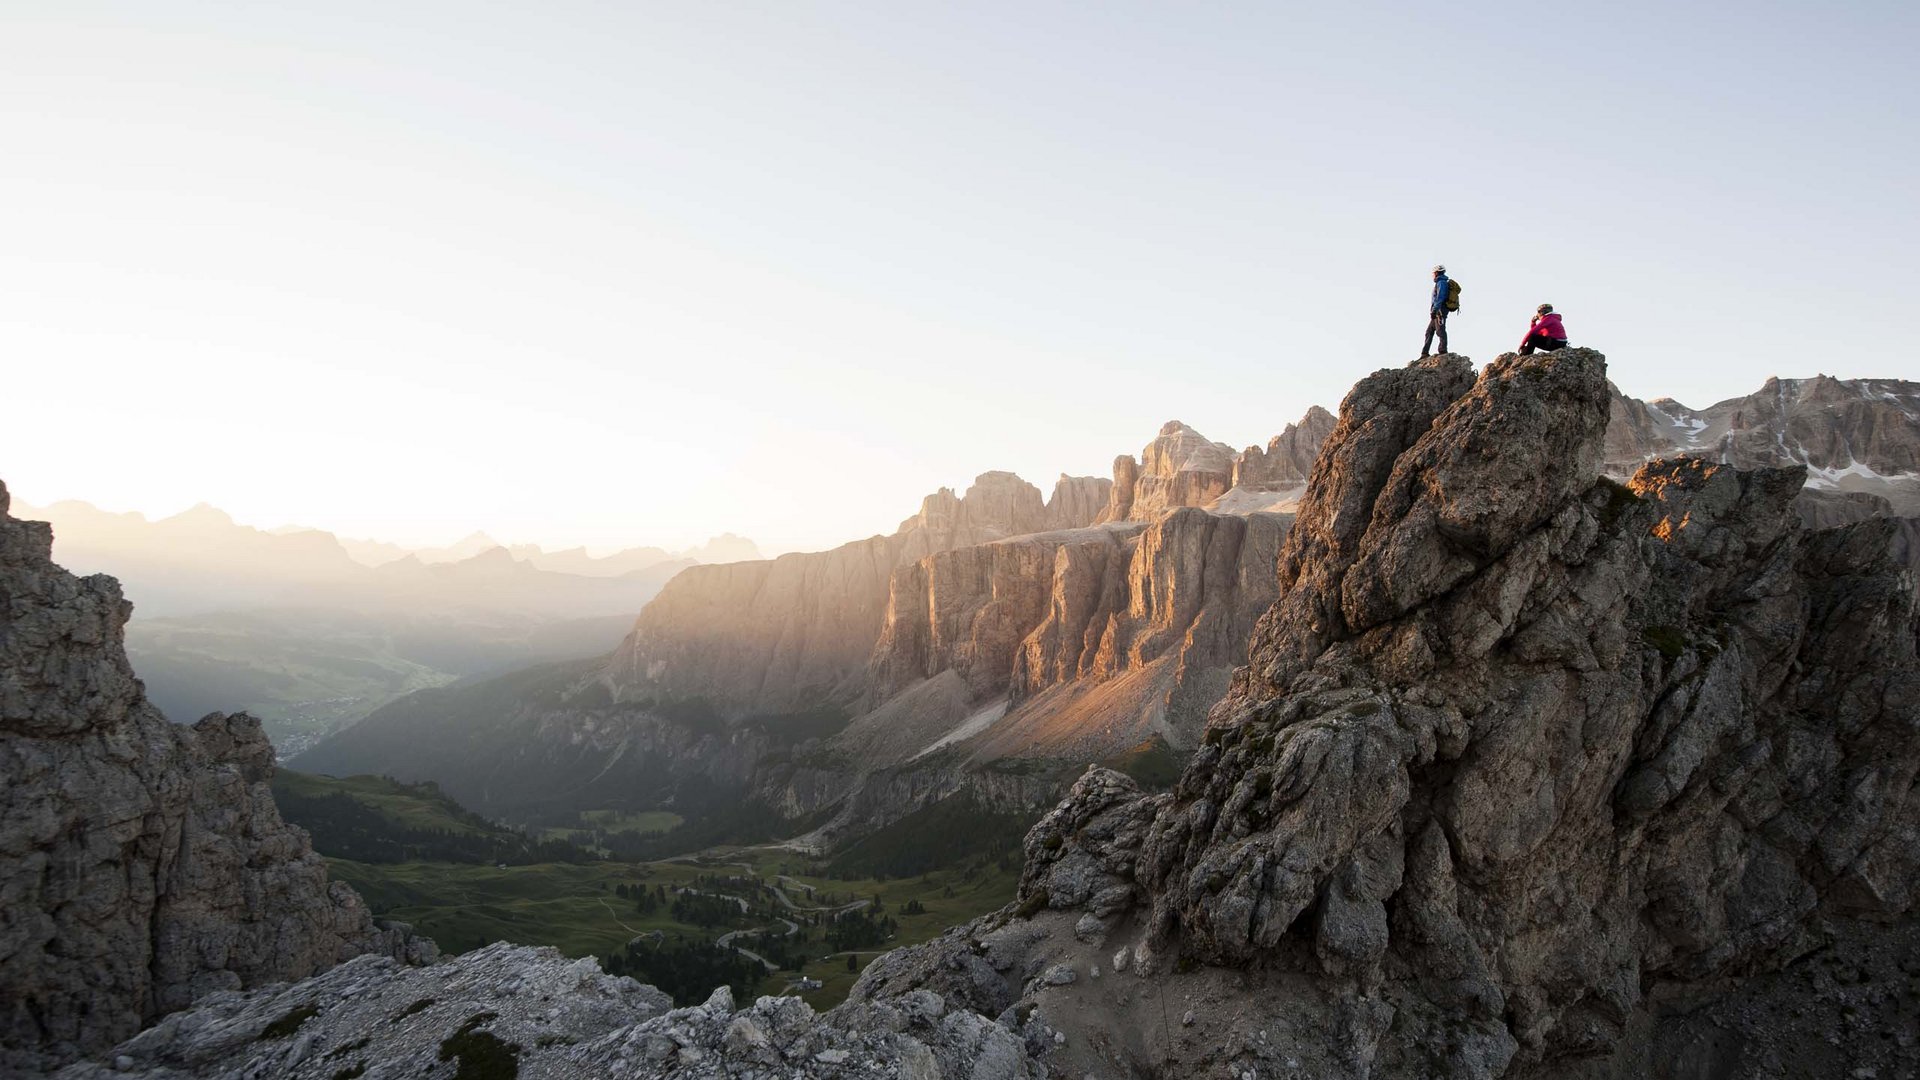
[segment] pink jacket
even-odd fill
[[[1567,335],[1558,312],[1535,316],[1530,325],[1528,337],[1538,334],[1553,340],[1567,341]]]

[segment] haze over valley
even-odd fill
[[[612,649],[640,610],[676,572],[692,564],[758,557],[752,542],[728,534],[681,553],[643,546],[592,558],[583,548],[548,553],[533,545],[503,546],[478,532],[446,547],[413,549],[372,541],[343,541],[321,530],[250,528],[205,503],[158,521],[68,500],[40,508],[15,507],[54,526],[58,559],[79,573],[112,573],[135,604],[127,644],[156,706],[182,723],[214,711],[248,710],[261,718],[282,754],[291,754],[408,692],[540,662],[594,655]]]

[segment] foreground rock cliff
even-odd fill
[[[1814,1075],[1870,1075],[1887,1062],[1913,1069],[1914,905],[1920,884],[1920,681],[1912,584],[1893,558],[1887,519],[1810,533],[1792,510],[1803,468],[1741,470],[1694,460],[1647,463],[1626,486],[1599,478],[1609,402],[1602,357],[1587,350],[1497,360],[1475,381],[1465,361],[1443,357],[1365,379],[1346,401],[1279,561],[1284,594],[1256,630],[1250,655],[1175,791],[1145,796],[1123,775],[1094,769],[1030,835],[1020,902],[1007,915],[874,964],[855,997],[927,984],[1063,1036],[1050,1060],[1064,1074],[1393,1076],[1625,1075],[1751,1076],[1790,1062]],[[1892,987],[1864,987],[1842,1016],[1812,1000],[1779,1014],[1780,1031],[1668,1054],[1655,1004],[1693,993],[1689,1009],[1749,992],[1763,974],[1825,949],[1860,972],[1895,961]]]
[[[330,881],[302,831],[281,823],[268,789],[274,752],[252,717],[212,714],[191,727],[171,724],[148,704],[122,649],[122,632],[130,610],[113,578],[77,578],[51,563],[49,526],[12,519],[6,489],[0,484],[0,1074],[14,1074],[109,1046],[209,991],[301,978],[363,952],[420,957],[432,948],[397,929],[378,929],[353,891]]]

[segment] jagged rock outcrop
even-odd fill
[[[1119,455],[1113,464],[1108,506],[1096,520],[1100,523],[1132,520],[1134,516],[1133,508],[1135,493],[1139,478],[1139,462],[1131,455]]]
[[[1249,446],[1235,459],[1231,486],[1252,489],[1276,489],[1305,483],[1308,479],[1321,447],[1336,425],[1338,419],[1325,409],[1315,405],[1298,423],[1289,424],[1263,448]]]
[[[190,727],[171,724],[148,703],[123,651],[123,630],[132,608],[109,576],[79,578],[52,564],[50,527],[11,518],[6,488],[0,484],[0,1071],[30,1070],[111,1045],[206,992],[303,977],[366,951],[424,958],[432,949],[400,928],[377,928],[353,890],[329,879],[304,832],[280,821],[269,789],[274,752],[253,717],[214,713]]]
[[[1125,454],[1115,459],[1108,504],[1098,517],[1099,522],[1150,521],[1165,512],[1183,507],[1202,507],[1229,514],[1291,511],[1294,497],[1305,482],[1323,440],[1334,425],[1334,417],[1316,405],[1296,424],[1289,424],[1263,448],[1251,447],[1237,454],[1227,444],[1211,441],[1181,421],[1169,421],[1136,459]]]
[[[1178,420],[1167,422],[1142,451],[1138,463],[1127,457],[1116,459],[1113,494],[1103,521],[1150,520],[1157,514],[1172,508],[1207,505],[1232,488],[1236,455],[1230,446],[1210,440]]]
[[[61,1080],[240,1080],[268,1076],[297,1080],[338,1080],[341,1076],[394,1077],[456,1076],[637,1080],[668,1077],[899,1078],[977,1077],[981,1080],[1040,1080],[1045,1074],[1015,1033],[924,989],[882,1001],[846,1005],[820,1016],[800,998],[767,996],[741,1008],[723,986],[701,1005],[674,1009],[664,994],[626,978],[604,976],[593,960],[568,960],[552,950],[501,945],[487,947],[430,967],[409,969],[380,958],[364,957],[296,985],[217,994],[117,1047],[106,1063],[78,1065],[60,1073]]]
[[[1250,657],[1173,792],[1145,796],[1123,775],[1094,769],[1029,836],[1020,901],[999,919],[873,965],[854,997],[926,985],[1067,1033],[1055,1071],[1356,1077],[1557,1075],[1575,1059],[1627,1061],[1650,1044],[1648,997],[1692,989],[1696,1004],[1846,934],[1907,941],[1920,878],[1920,667],[1912,581],[1892,556],[1887,518],[1811,532],[1795,516],[1803,468],[1743,470],[1693,459],[1647,463],[1626,486],[1598,478],[1610,406],[1601,355],[1579,348],[1535,357],[1501,356],[1473,382],[1464,361],[1446,356],[1364,379],[1346,401],[1279,562],[1287,591],[1255,630]],[[1851,1054],[1867,1069],[1898,1050],[1878,1041]],[[1180,1032],[1164,1019],[1167,994],[1188,1003]],[[1899,994],[1870,999],[1880,1017],[1899,1014]]]
[[[1891,551],[1896,560],[1914,571],[1916,587],[1920,589],[1920,517],[1896,515],[1887,499],[1873,495],[1803,489],[1794,505],[1803,523],[1810,528],[1821,529],[1879,518],[1890,519],[1892,528]]]

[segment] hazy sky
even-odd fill
[[[1769,373],[1920,377],[1913,347],[1920,154],[1920,3],[1290,4],[536,3],[0,3],[0,477],[29,502],[71,497],[161,515],[204,499],[262,527],[292,522],[410,542],[444,542],[477,527],[510,542],[679,545],[728,529],[780,551],[889,531],[932,488],[1011,468],[1048,490],[1059,471],[1102,474],[1172,417],[1237,446],[1264,441],[1313,403],[1334,407],[1355,378],[1417,354],[1432,262],[1446,261],[1465,288],[1453,346],[1483,361],[1513,346],[1537,302],[1555,302],[1576,342],[1604,349],[1623,390],[1699,404],[1753,390]]]

